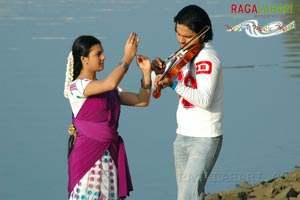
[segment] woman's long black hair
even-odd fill
[[[78,77],[82,68],[82,64],[81,59],[82,56],[87,57],[88,57],[89,54],[92,47],[93,46],[97,44],[101,44],[101,43],[98,39],[93,36],[87,35],[81,35],[83,36],[79,36],[73,43],[72,48],[72,52],[74,61],[73,72],[73,82]],[[74,135],[70,135],[69,137],[68,144],[68,159],[70,155],[73,148],[73,145],[75,141],[76,137]]]

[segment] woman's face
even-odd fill
[[[179,24],[177,22],[176,27],[176,33],[177,39],[181,48],[193,38],[193,37],[197,34],[186,26],[181,24]]]
[[[104,62],[105,58],[104,51],[101,45],[102,44],[97,44],[93,46],[92,46],[90,50],[90,52],[88,56],[88,67],[89,67],[91,71],[96,71],[94,72],[101,71],[104,69]]]

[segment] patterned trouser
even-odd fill
[[[108,151],[106,151],[104,155],[98,160],[96,162],[94,165],[76,185],[71,193],[69,200],[122,200],[118,198],[117,177],[117,169]]]

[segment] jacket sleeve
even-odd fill
[[[191,67],[194,67],[194,73],[196,77],[196,87],[192,87],[186,86],[182,83],[178,83],[175,88],[176,93],[186,100],[191,103],[195,106],[205,109],[209,109],[215,95],[216,87],[218,83],[218,78],[220,74],[222,69],[221,67],[221,63],[218,57],[214,51],[210,50],[206,50],[200,52],[193,62]]]

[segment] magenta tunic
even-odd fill
[[[107,92],[94,96],[88,97],[75,118],[73,118],[73,123],[77,130],[77,137],[68,161],[69,180],[68,187],[68,192],[69,196],[75,186],[80,180],[89,170],[95,163],[104,154],[106,150],[109,150],[118,170],[118,193],[119,197],[124,197],[129,196],[129,192],[133,190],[133,189],[127,158],[124,143],[117,130],[119,121],[120,111],[120,101],[117,89],[112,91]]]

